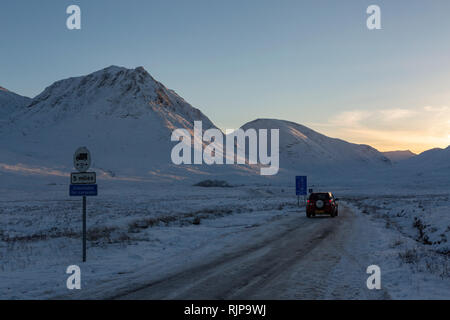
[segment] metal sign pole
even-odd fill
[[[71,196],[83,196],[82,211],[82,259],[85,263],[87,259],[87,217],[86,208],[87,196],[98,196],[98,188],[96,182],[96,172],[87,172],[91,164],[91,155],[89,150],[85,147],[80,147],[75,152],[73,158],[73,163],[78,172],[71,173],[71,182],[69,192]]]
[[[83,262],[86,262],[86,196],[83,196]]]

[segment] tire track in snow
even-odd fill
[[[144,285],[114,297],[120,299],[319,299],[330,298],[330,291],[332,298],[369,298],[365,293],[365,281],[357,281],[365,277],[364,273],[359,277],[360,265],[354,261],[350,262],[348,273],[345,277],[337,271],[333,275],[333,269],[344,258],[351,261],[351,257],[345,249],[348,236],[353,230],[354,214],[344,207],[339,218],[334,219],[328,218],[306,219],[302,213],[289,220],[289,228],[274,233],[270,233],[250,244],[244,245],[239,249],[230,254],[226,254],[221,258]]]

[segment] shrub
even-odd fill
[[[227,181],[217,180],[205,180],[195,184],[194,185],[194,186],[203,187],[219,187],[224,188],[233,187],[226,182]]]

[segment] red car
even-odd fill
[[[338,205],[337,203],[338,199],[334,197],[330,191],[326,193],[311,193],[307,201],[306,208],[306,214],[308,218],[313,217],[319,214],[326,214],[332,217],[338,216]]]

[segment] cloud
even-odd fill
[[[382,116],[384,121],[393,121],[411,118],[417,115],[417,112],[412,110],[402,109],[394,109],[392,110],[381,110],[380,112]]]
[[[439,113],[448,112],[450,111],[450,107],[446,106],[436,107],[430,106],[426,106],[424,107],[425,111],[432,112],[437,112]]]
[[[381,150],[410,149],[415,152],[419,152],[436,147],[447,147],[450,143],[450,107],[446,106],[426,106],[424,107],[407,109],[401,108],[370,110],[353,110],[345,111],[337,115],[326,123],[313,124],[314,127],[329,135],[338,137],[352,142],[369,144]]]

